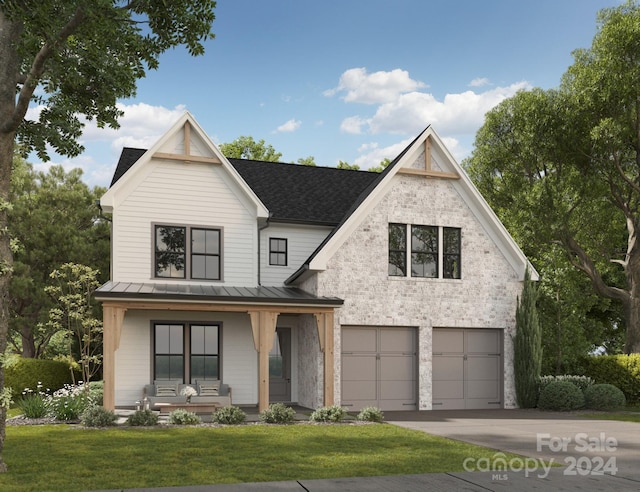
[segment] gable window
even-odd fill
[[[443,278],[460,279],[461,277],[460,269],[461,255],[461,229],[444,227],[443,230]]]
[[[421,226],[413,225],[411,228],[411,277],[419,277],[438,278],[438,228],[433,226]]]
[[[221,229],[179,226],[156,225],[154,229],[154,277],[163,278],[211,280],[221,280],[222,265],[221,260]]]
[[[153,325],[154,348],[154,380],[176,380],[193,383],[197,380],[212,379],[220,379],[219,324],[205,324],[157,323]]]
[[[461,229],[459,228],[389,223],[389,244],[388,275],[404,277],[409,276],[416,278],[438,278],[461,279]],[[410,245],[406,240],[410,236]],[[410,271],[406,266],[410,264]]]
[[[269,265],[283,266],[287,266],[287,239],[283,238],[269,238]]]
[[[406,276],[407,233],[407,228],[405,224],[389,224],[389,252],[388,275],[393,276]]]

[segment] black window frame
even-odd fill
[[[223,269],[223,227],[156,223],[152,227],[152,247],[153,253],[152,278],[178,280],[222,281],[224,276]],[[194,232],[203,231],[206,237],[208,233],[213,232],[217,234],[217,248],[212,252],[205,247],[205,251],[197,251],[195,245]],[[182,243],[180,247],[174,244],[160,243],[161,229],[182,231]],[[217,270],[217,275],[201,276],[194,274],[194,265],[202,263],[196,259],[205,257],[205,272],[211,258],[215,261],[213,271]],[[163,275],[163,271],[168,271],[169,275]],[[175,275],[174,272],[181,272],[181,275]],[[161,266],[161,261],[165,261],[165,265]]]
[[[407,224],[397,223],[389,223],[388,230],[388,275],[396,277],[407,277]],[[392,229],[398,231],[393,233]]]
[[[288,266],[288,239],[279,237],[269,237],[269,266]],[[281,249],[282,244],[284,244],[284,250]],[[278,261],[274,261],[275,258]],[[283,262],[280,261],[283,259]]]
[[[222,323],[218,322],[189,322],[167,321],[154,321],[152,324],[152,357],[153,369],[152,367],[153,380],[179,380],[187,384],[195,384],[195,380],[221,380],[222,355],[221,342]],[[180,328],[182,349],[181,352],[172,352],[168,354],[163,352],[158,353],[158,327],[167,327]],[[215,346],[216,352],[195,353],[193,346],[194,340],[193,327],[211,327],[216,329],[215,340]],[[206,373],[201,376],[200,374],[194,375],[194,356],[202,356],[215,358],[215,377],[207,377]],[[158,358],[169,356],[176,359],[181,358],[180,373],[172,371],[171,366],[167,377],[162,377],[166,374],[158,374],[158,369],[159,365]]]
[[[442,254],[443,258],[442,263],[442,272],[443,278],[452,279],[461,279],[461,228],[449,227],[442,227]],[[449,242],[449,233],[456,233],[457,237],[455,237],[453,243]],[[452,252],[448,251],[449,247],[452,247],[453,251]]]
[[[420,278],[439,278],[439,253],[440,249],[439,238],[439,228],[436,226],[419,225],[411,224],[411,254],[410,258],[411,264],[411,277]],[[431,237],[423,239],[419,238],[416,231],[424,231]],[[430,274],[426,272],[431,264],[432,270]],[[432,261],[427,261],[430,257]]]

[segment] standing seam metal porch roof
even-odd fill
[[[96,298],[100,300],[134,300],[139,301],[148,300],[159,301],[157,300],[200,302],[205,302],[221,304],[239,303],[248,304],[276,304],[299,305],[332,306],[339,306],[343,304],[343,299],[331,297],[318,297],[297,288],[285,287],[237,287],[194,284],[172,284],[117,282],[108,281],[96,291]]]

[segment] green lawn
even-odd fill
[[[603,413],[585,414],[584,416],[591,419],[612,420],[632,422],[636,422],[640,423],[640,413],[636,412],[631,413],[621,412],[617,412],[615,413]]]
[[[9,468],[7,474],[0,474],[0,491],[48,490],[61,491],[200,485],[218,483],[251,482],[455,471],[463,471],[465,457],[492,458],[496,451],[400,428],[389,424],[370,425],[295,425],[281,426],[251,425],[220,427],[178,427],[89,429],[67,425],[26,426],[8,427],[3,457]]]

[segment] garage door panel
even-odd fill
[[[382,356],[380,358],[380,379],[383,381],[388,380],[407,381],[405,380],[413,381],[415,378],[415,369],[414,362],[412,357],[404,357]]]
[[[376,352],[377,342],[377,329],[357,328],[351,328],[353,329],[343,330],[342,337],[342,352]]]
[[[415,402],[415,393],[414,388],[415,386],[413,381],[381,381],[380,386],[380,400],[399,400]]]
[[[462,353],[464,349],[464,334],[459,330],[454,330],[438,329],[433,331],[433,335],[432,345],[434,353]]]
[[[417,398],[416,381],[417,377],[416,354],[416,332],[415,328],[369,327],[342,327],[342,370],[341,399],[344,406],[354,411],[369,406],[376,406],[384,410],[408,410],[417,408]]]
[[[414,343],[415,331],[414,329],[399,328],[380,329],[380,345],[379,349],[381,353],[392,352],[397,352],[402,353],[413,348]]]
[[[460,380],[461,381],[433,381],[433,394],[438,395],[437,400],[434,396],[434,400],[440,401],[440,400],[456,398],[457,399],[464,399],[464,382]]]
[[[462,380],[464,377],[464,360],[462,356],[435,356],[433,359],[433,369],[432,367],[433,380],[443,381]]]
[[[471,381],[478,380],[485,380],[490,379],[495,380],[499,378],[500,369],[499,367],[500,359],[496,356],[491,357],[489,356],[482,357],[478,356],[469,356],[467,360],[467,370],[466,379]]]
[[[496,408],[501,408],[502,372],[501,342],[503,334],[503,330],[487,329],[433,329],[432,401],[433,409]]]
[[[491,353],[496,354],[500,353],[500,338],[498,333],[492,330],[479,330],[467,330],[466,352],[470,354],[478,353],[489,354]]]
[[[342,376],[344,380],[351,381],[358,381],[375,380],[376,368],[376,356],[343,356],[342,361]]]
[[[349,395],[348,401],[358,401],[367,399],[374,400],[378,399],[377,389],[377,385],[375,381],[361,381],[357,382],[351,381],[345,381],[343,384],[343,393]]]

